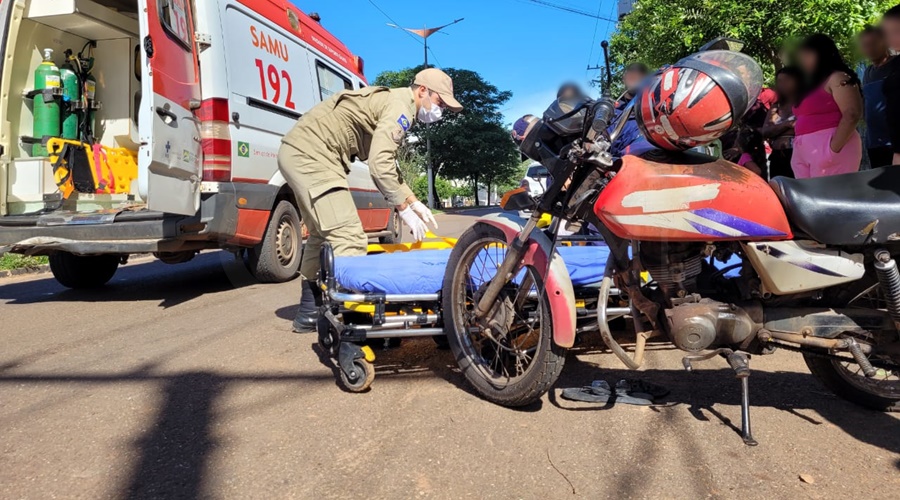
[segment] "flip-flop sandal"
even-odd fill
[[[636,396],[639,394],[649,396],[646,398],[654,400],[662,398],[670,394],[669,390],[663,386],[642,380],[629,380],[628,382],[630,386],[629,394]]]
[[[609,402],[613,395],[608,383],[603,380],[596,380],[589,386],[578,388],[567,388],[562,391],[562,398],[574,401],[605,404]]]
[[[640,397],[635,394],[628,393],[628,388],[627,381],[620,381],[616,388],[615,392],[611,391],[609,384],[603,380],[598,380],[593,382],[590,387],[574,388],[564,389],[562,393],[562,398],[574,401],[605,404],[610,403],[620,403],[639,406],[648,406],[653,404],[651,397]]]

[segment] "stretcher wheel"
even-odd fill
[[[342,370],[340,374],[343,385],[351,392],[357,393],[366,391],[371,385],[375,377],[375,372],[374,365],[364,359],[358,359],[353,361],[353,367],[356,374],[356,378],[351,380],[350,375]]]

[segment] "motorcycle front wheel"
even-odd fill
[[[443,310],[447,339],[460,369],[469,383],[481,397],[497,404],[512,407],[528,405],[543,396],[557,380],[564,365],[566,350],[553,342],[550,310],[543,285],[542,271],[525,265],[514,279],[505,285],[487,318],[477,319],[474,313],[475,305],[495,275],[507,252],[506,239],[502,231],[486,223],[477,223],[462,235],[451,254],[444,280]]]

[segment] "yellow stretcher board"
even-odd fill
[[[137,154],[126,148],[112,148],[95,144],[90,144],[79,141],[56,138],[48,139],[47,147],[50,154],[50,160],[54,167],[54,179],[65,200],[75,191],[72,173],[73,165],[68,165],[64,158],[61,162],[60,157],[66,147],[84,149],[86,154],[96,194],[130,194],[133,181],[137,179],[138,175]]]

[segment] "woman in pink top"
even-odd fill
[[[856,128],[863,113],[863,103],[858,76],[846,65],[832,38],[822,34],[816,34],[805,39],[798,49],[798,60],[807,78],[807,85],[800,104],[793,109],[796,119],[794,149],[791,165],[797,178],[818,177],[859,171],[862,155],[862,142]]]

